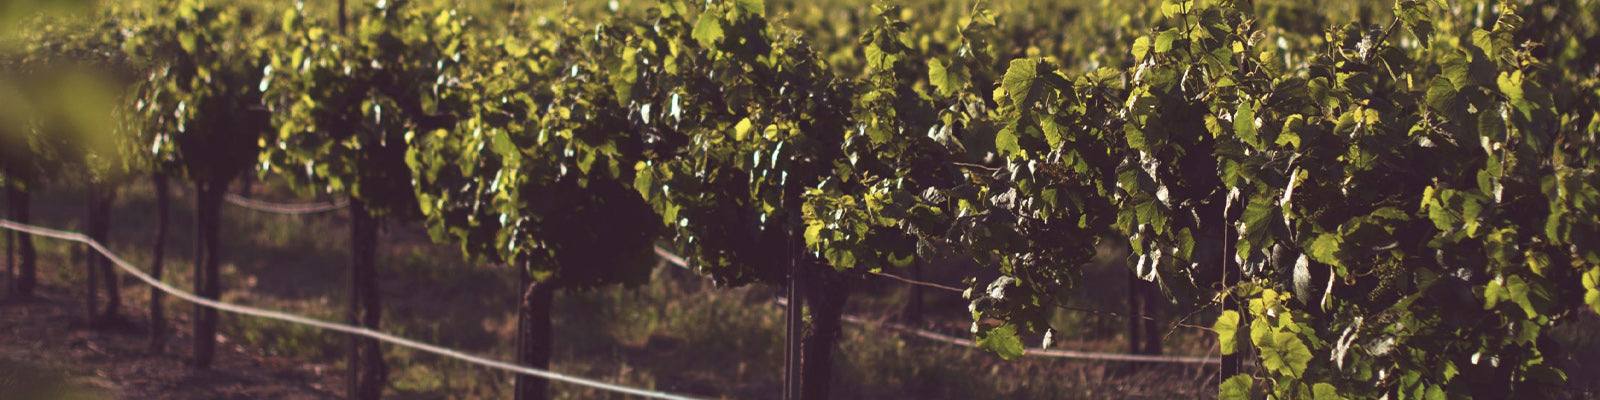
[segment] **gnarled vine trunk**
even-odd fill
[[[169,228],[170,190],[168,177],[164,174],[157,174],[152,177],[156,193],[157,219],[157,230],[154,241],[150,273],[156,280],[163,279],[165,246]],[[150,321],[149,329],[150,339],[149,349],[153,353],[160,353],[164,351],[165,341],[166,322],[164,314],[163,292],[156,287],[151,286],[149,317]]]
[[[8,230],[0,231],[5,235],[6,247],[6,260],[7,276],[6,287],[8,295],[14,292],[14,288],[17,276],[16,272],[15,257],[15,232]],[[13,203],[11,192],[9,185],[4,185],[6,193],[6,210],[10,210]]]
[[[84,244],[82,248],[82,257],[84,261],[87,285],[85,295],[85,324],[93,325],[100,321],[97,312],[99,274],[97,264],[101,258],[91,245]],[[98,188],[91,183],[86,196],[84,219],[90,238],[99,242],[100,238],[96,238],[97,218]]]
[[[924,290],[922,285],[910,284],[906,286],[906,298],[905,303],[901,312],[902,322],[911,326],[921,326],[923,321],[923,297]],[[909,279],[916,281],[922,281],[922,271],[924,267],[923,262],[919,261],[914,261],[907,269]]]
[[[801,361],[801,398],[808,400],[829,399],[833,354],[842,332],[842,312],[850,294],[848,278],[827,265],[819,263],[808,267],[800,273],[805,279],[803,290],[811,321],[802,342]]]
[[[194,280],[196,294],[201,297],[215,300],[219,298],[221,290],[219,273],[220,265],[219,232],[221,204],[227,181],[197,182],[196,233]],[[217,310],[197,304],[194,307],[193,325],[194,329],[194,366],[200,368],[208,368],[214,360],[218,319]]]
[[[85,260],[89,270],[88,307],[88,317],[92,324],[103,325],[112,323],[120,317],[120,284],[111,261],[91,247],[85,246]],[[89,237],[103,246],[109,247],[110,214],[114,198],[114,189],[104,184],[91,184],[89,190],[87,216],[87,226]],[[105,308],[98,309],[98,301],[97,284],[103,285],[106,295]]]
[[[520,290],[516,339],[516,360],[518,364],[540,369],[548,370],[552,354],[553,340],[551,308],[555,291],[560,287],[557,281],[537,281],[531,276],[528,261],[524,261],[518,268],[521,282]],[[516,400],[543,400],[549,397],[549,383],[547,379],[519,374],[516,378],[514,391]]]
[[[804,250],[797,233],[791,231],[787,239],[789,248],[788,261],[788,277],[785,287],[785,295],[788,303],[785,309],[786,332],[784,350],[784,387],[783,400],[799,400],[802,395],[802,366],[801,362],[803,319],[801,314],[805,304],[804,287],[805,275],[801,273],[803,267],[801,261],[804,256]]]
[[[378,331],[381,318],[381,294],[379,290],[375,260],[377,241],[377,220],[369,211],[364,201],[352,199],[350,203],[351,217],[351,254],[350,301],[347,315],[350,324]],[[387,373],[378,340],[351,335],[349,344],[348,365],[348,398],[368,400],[381,398],[386,381]]]
[[[1129,352],[1133,354],[1141,354],[1158,355],[1162,353],[1162,335],[1156,323],[1156,307],[1161,298],[1158,288],[1153,283],[1142,280],[1133,271],[1128,272],[1128,300]]]
[[[18,260],[15,267],[16,271],[12,281],[11,296],[18,298],[31,298],[37,285],[37,271],[36,266],[37,256],[31,235],[13,231],[8,233],[14,238]],[[10,219],[20,224],[30,224],[30,213],[31,196],[27,191],[8,185],[7,190]]]

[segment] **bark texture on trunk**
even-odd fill
[[[552,353],[553,339],[551,308],[555,291],[559,288],[559,283],[555,281],[538,282],[530,275],[528,265],[524,264],[519,270],[522,293],[519,299],[516,350],[516,359],[518,364],[548,370]],[[515,400],[544,400],[549,398],[549,383],[547,379],[519,374],[515,379]]]
[[[18,232],[11,232],[15,240],[16,249],[18,258],[16,267],[17,272],[12,283],[12,296],[19,298],[28,298],[33,296],[37,283],[37,271],[36,266],[37,256],[32,236]],[[28,192],[14,187],[8,187],[10,219],[18,223],[25,224],[31,223],[30,213],[31,196]]]
[[[801,399],[820,400],[830,398],[830,387],[834,351],[842,331],[841,320],[842,312],[850,294],[849,283],[845,276],[836,272],[828,265],[818,264],[809,266],[800,275],[806,276],[804,292],[812,324],[807,330],[802,344]]]
[[[111,261],[91,248],[86,258],[95,270],[93,276],[97,275],[104,287],[106,296],[104,308],[94,313],[93,317],[103,324],[113,323],[121,318],[120,280]],[[110,247],[109,238],[111,210],[115,197],[115,189],[103,184],[91,188],[90,220],[88,225],[90,237],[104,246]]]
[[[1131,270],[1128,274],[1128,300],[1129,308],[1128,312],[1129,340],[1129,352],[1133,354],[1144,354],[1157,355],[1162,354],[1162,341],[1163,335],[1156,323],[1157,307],[1162,298],[1158,288],[1154,284],[1138,278]]]
[[[1141,285],[1141,304],[1142,308],[1139,320],[1143,327],[1145,343],[1142,354],[1159,355],[1164,353],[1162,340],[1165,336],[1157,324],[1161,302],[1165,301],[1157,286],[1148,283]]]
[[[156,174],[153,178],[156,195],[157,217],[157,231],[155,235],[150,273],[157,280],[163,279],[164,267],[165,244],[169,229],[170,189],[168,177],[164,174]],[[163,292],[151,285],[150,290],[149,328],[150,340],[149,348],[152,353],[160,353],[164,352],[165,342],[166,323],[164,312]]]
[[[5,234],[6,248],[6,257],[7,279],[6,284],[7,296],[15,293],[17,274],[15,262],[15,244],[16,232],[8,230],[0,234]],[[7,214],[9,215],[14,202],[11,188],[7,185],[5,186],[6,206]]]
[[[81,246],[82,258],[84,262],[87,281],[85,304],[85,321],[90,327],[101,322],[98,313],[98,290],[100,274],[98,263],[102,259],[92,246],[85,244]],[[98,241],[102,238],[95,237],[98,232],[98,215],[97,211],[100,193],[98,185],[90,184],[85,205],[85,224],[89,238]]]
[[[377,220],[368,210],[365,203],[358,199],[351,199],[351,271],[349,292],[351,296],[347,314],[349,323],[378,331],[381,318],[381,295],[379,288],[375,261],[377,242]],[[348,370],[348,398],[353,399],[371,400],[381,398],[386,383],[387,373],[378,340],[351,335],[349,339]]]
[[[920,285],[911,284],[906,286],[906,302],[902,311],[902,318],[904,323],[911,326],[921,326],[923,322],[923,298],[924,288]],[[908,268],[909,279],[917,281],[923,281],[922,270],[924,267],[922,261],[914,261]]]
[[[1139,292],[1139,282],[1142,280],[1130,269],[1126,276],[1128,284],[1126,288],[1127,292],[1128,316],[1127,320],[1129,337],[1128,344],[1128,352],[1132,354],[1140,354],[1143,341],[1143,325],[1140,320],[1142,316],[1141,312],[1143,308],[1140,303],[1142,299]]]
[[[218,299],[221,291],[219,273],[220,255],[219,242],[220,208],[226,186],[225,182],[205,182],[197,185],[197,219],[194,278],[196,295],[210,299]],[[217,310],[196,304],[194,308],[194,366],[201,368],[208,368],[214,360],[218,319]]]
[[[791,233],[789,240],[790,251],[788,257],[788,279],[785,289],[785,295],[789,305],[785,308],[786,328],[784,355],[784,392],[782,398],[786,400],[799,400],[802,395],[801,385],[802,369],[801,356],[804,325],[802,314],[805,304],[805,298],[803,294],[805,279],[800,261],[803,257],[803,245],[797,241],[799,236]]]

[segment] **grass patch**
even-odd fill
[[[4,358],[0,358],[0,393],[5,399],[24,400],[95,400],[111,398],[105,392],[90,385],[83,384],[66,372],[52,368],[30,364]]]

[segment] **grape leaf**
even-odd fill
[[[1020,153],[1021,149],[1018,143],[1018,139],[1014,131],[1010,129],[1002,129],[995,135],[995,148],[998,153],[1003,156],[1009,156],[1015,154]]]
[[[1213,326],[1213,330],[1218,334],[1220,350],[1222,355],[1227,355],[1234,354],[1237,348],[1238,336],[1238,325],[1240,317],[1237,311],[1231,310],[1225,310],[1219,316]]]
[[[1223,400],[1242,399],[1251,399],[1254,382],[1253,378],[1246,374],[1240,374],[1229,378],[1220,385],[1220,393],[1218,398]]]
[[[708,12],[700,15],[700,16],[691,35],[704,47],[709,48],[714,48],[718,42],[724,37],[724,31],[720,19],[716,17],[713,13]]]
[[[1039,61],[1035,59],[1023,58],[1012,61],[1003,78],[1003,87],[1013,104],[1020,107],[1030,96],[1034,81],[1037,77],[1037,68]]]
[[[993,352],[1008,360],[1013,360],[1024,354],[1025,350],[1022,342],[1016,333],[1016,327],[1010,324],[1006,324],[980,332],[977,342],[980,348]]]

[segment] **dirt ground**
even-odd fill
[[[167,350],[159,355],[148,350],[147,324],[142,309],[124,308],[123,313],[131,322],[116,327],[93,329],[82,326],[83,302],[62,288],[43,286],[34,300],[0,300],[0,400],[91,399],[330,399],[342,397],[341,373],[330,366],[271,355],[261,349],[244,346],[220,336],[216,361],[209,370],[189,367],[191,332],[183,314],[171,321]],[[148,296],[144,290],[136,295]]]
[[[165,355],[151,355],[146,348],[148,286],[123,278],[123,314],[133,322],[115,330],[82,328],[84,275],[79,245],[39,239],[41,299],[28,302],[0,301],[0,400],[71,399],[314,399],[343,397],[343,336],[301,326],[224,315],[217,365],[206,371],[190,368],[189,306],[168,298],[172,335]],[[646,285],[560,293],[556,298],[554,371],[621,384],[711,398],[766,399],[781,390],[783,311],[771,303],[776,291],[763,285],[719,289],[696,274],[663,265]],[[1190,366],[1134,366],[1120,363],[1042,358],[1007,361],[984,351],[928,341],[871,326],[848,325],[836,356],[832,395],[839,399],[1191,399],[1215,396],[1215,369]],[[519,294],[505,267],[463,260],[457,247],[432,243],[421,226],[394,222],[381,237],[385,332],[503,360],[512,358],[515,301]],[[344,299],[347,219],[338,213],[280,217],[237,208],[224,208],[224,301],[339,321]],[[390,346],[384,350],[391,374],[386,397],[397,399],[500,399],[509,397],[511,375]],[[149,265],[154,218],[153,193],[140,186],[121,195],[111,228],[112,250],[136,265]],[[1058,348],[1113,352],[1123,350],[1125,321],[1092,314],[1060,313]],[[189,191],[175,193],[165,281],[188,289],[193,220]],[[869,320],[893,321],[904,302],[902,285],[885,280],[861,281],[847,311]],[[42,194],[36,202],[36,224],[67,230],[81,230],[81,195],[69,188]],[[924,299],[927,327],[960,336],[971,324],[964,300],[954,294],[930,293]],[[1121,311],[1124,285],[1090,285],[1075,306]],[[1194,330],[1176,329],[1165,345],[1169,354],[1207,354],[1215,343]],[[626,399],[631,397],[573,385],[555,384],[551,395],[558,400]],[[947,283],[960,281],[961,268],[929,268],[923,278]],[[1125,267],[1096,268],[1088,282],[1125,278]],[[282,190],[260,190],[251,197],[290,202],[296,199]],[[22,382],[34,387],[65,386],[55,393],[19,395]]]

